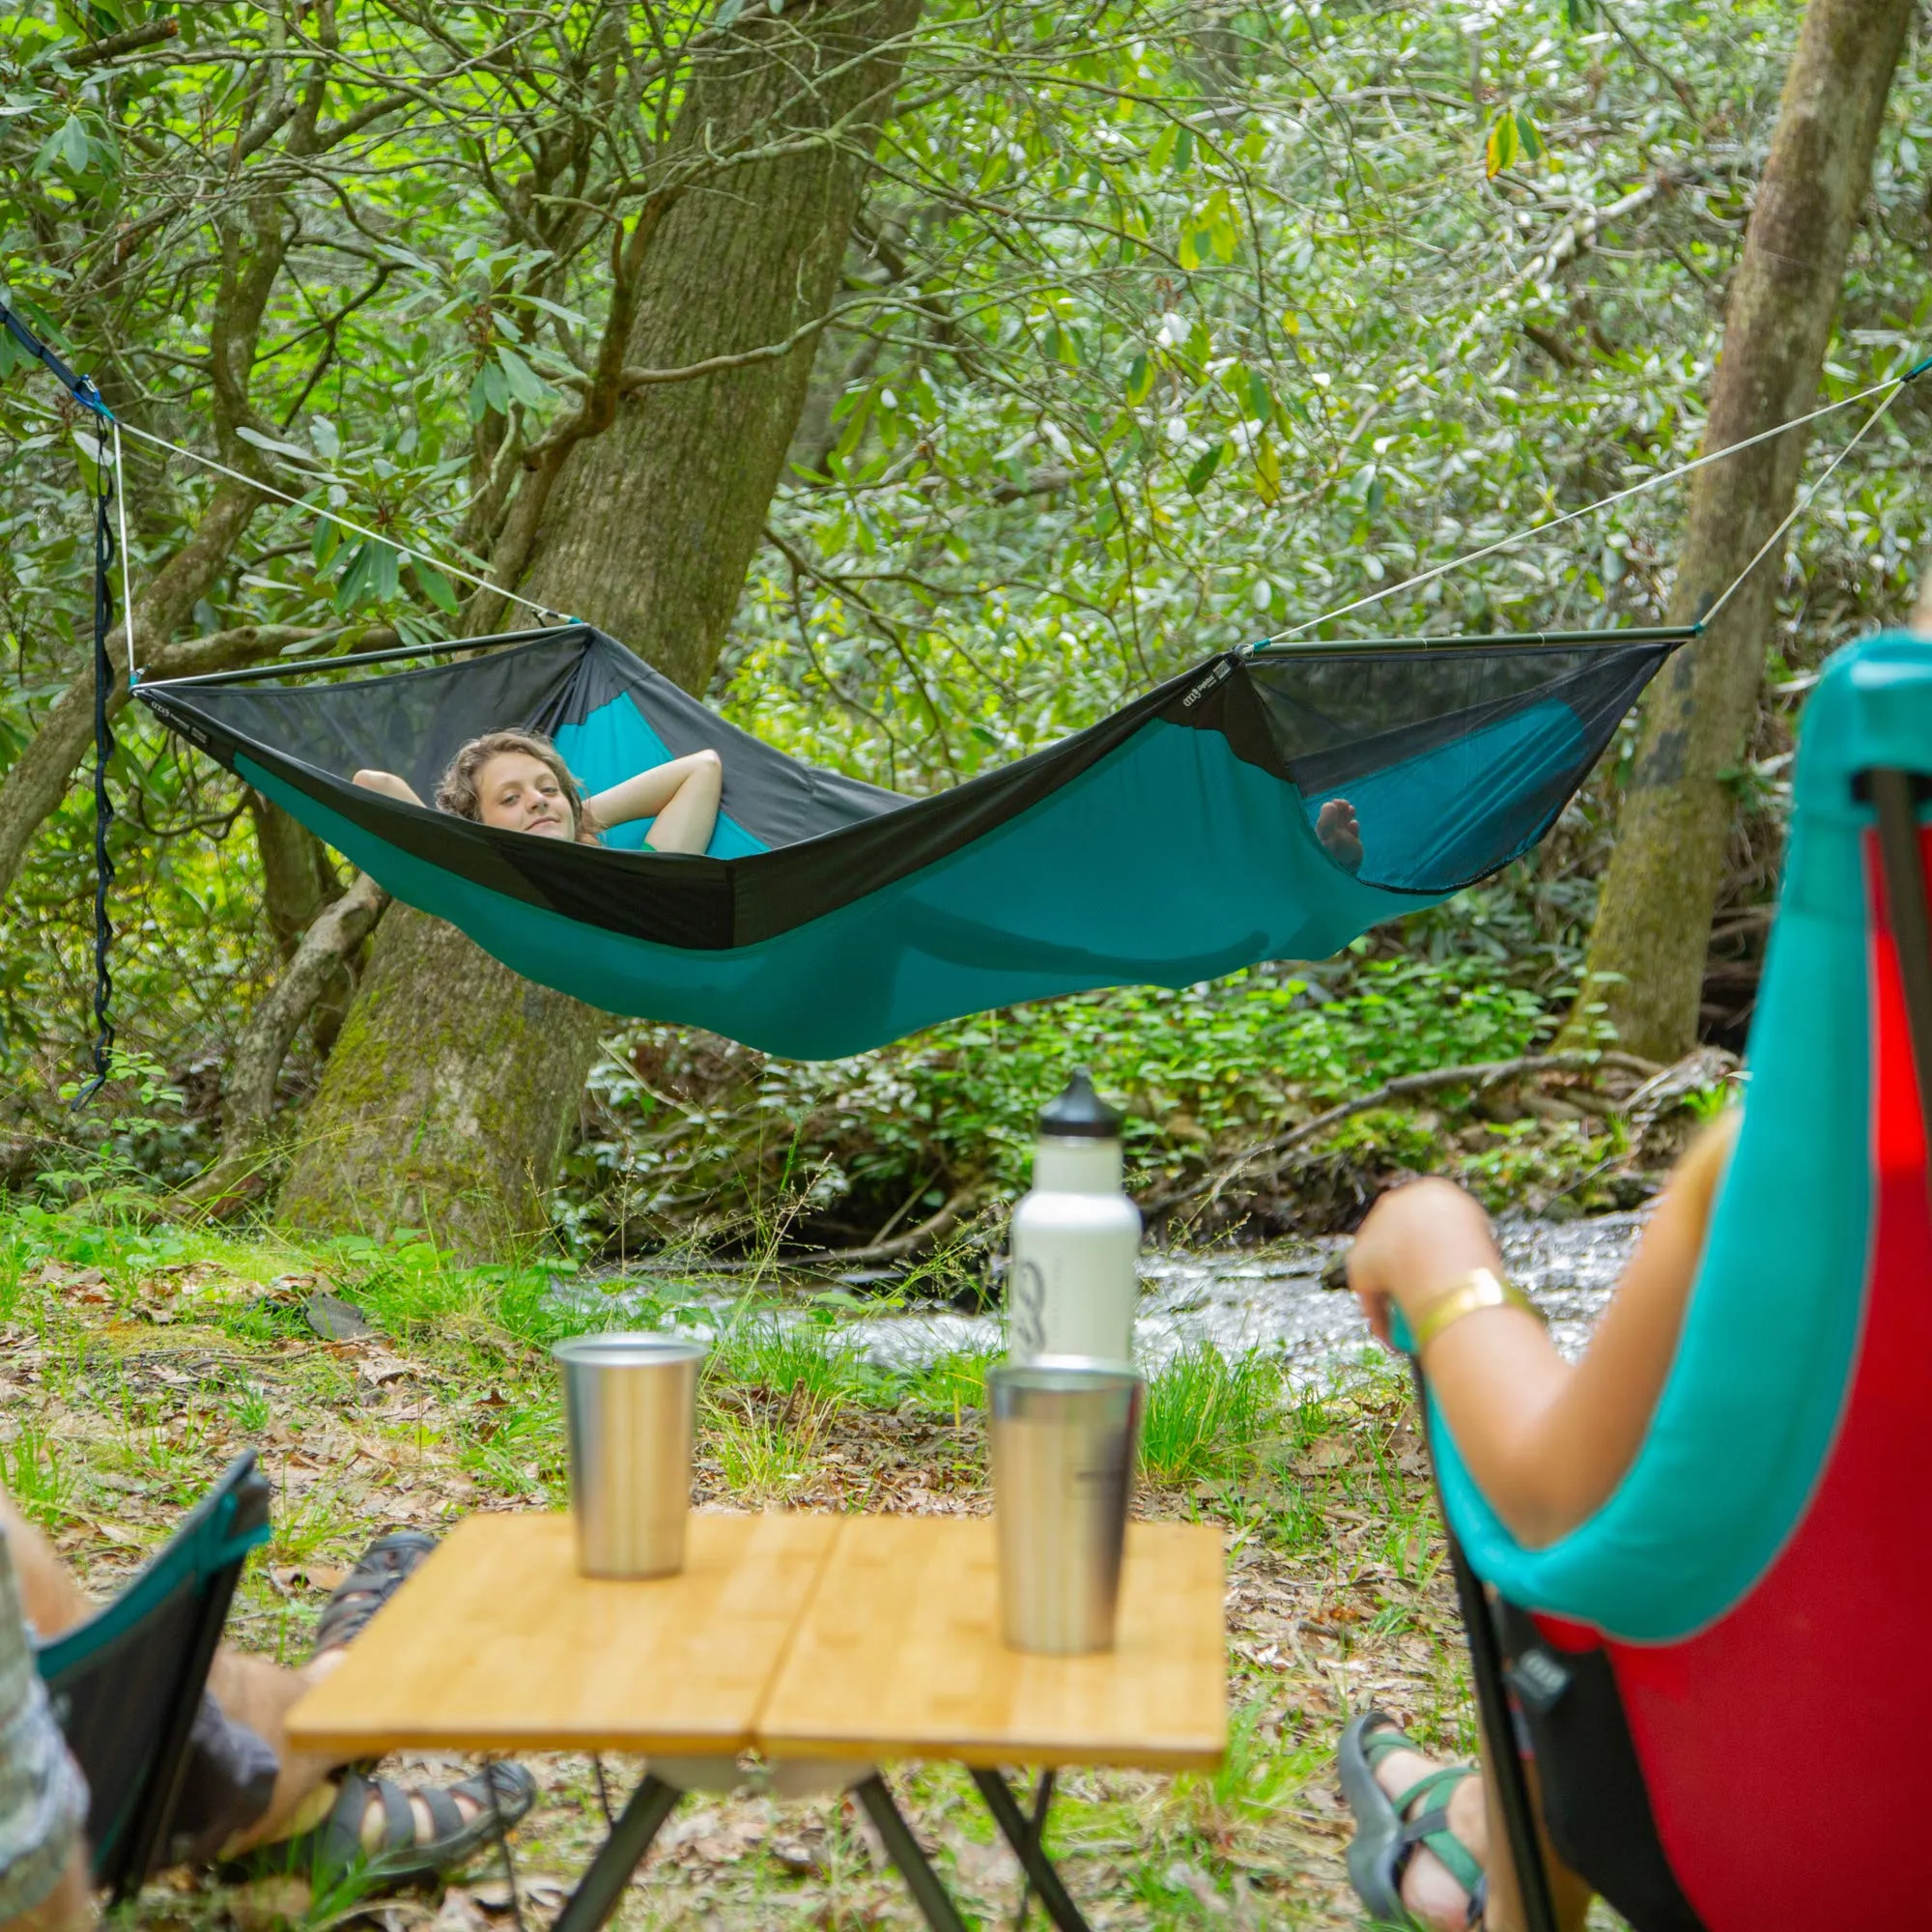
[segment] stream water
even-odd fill
[[[1207,1342],[1229,1355],[1259,1349],[1278,1352],[1295,1382],[1316,1381],[1373,1343],[1366,1323],[1347,1290],[1322,1287],[1324,1268],[1348,1244],[1339,1238],[1253,1253],[1153,1253],[1144,1258],[1135,1350],[1149,1368],[1156,1368],[1179,1350]],[[1640,1210],[1563,1223],[1506,1218],[1498,1229],[1510,1274],[1548,1316],[1555,1342],[1570,1355],[1580,1350],[1642,1227]],[[950,1353],[997,1351],[1006,1345],[999,1314],[966,1314],[943,1304],[916,1304],[878,1313],[852,1313],[838,1329],[845,1344],[880,1366],[912,1369]],[[724,1292],[691,1303],[679,1326],[701,1336],[728,1321],[737,1298]],[[609,1283],[557,1286],[558,1297],[579,1305],[593,1292],[607,1321],[614,1287]],[[621,1307],[626,1291],[616,1287],[613,1295]]]

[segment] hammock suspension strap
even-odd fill
[[[108,646],[114,620],[112,572],[117,553],[116,521],[109,511],[118,508],[129,687],[136,681],[128,576],[119,425],[92,378],[75,372],[8,306],[0,302],[0,326],[18,349],[43,365],[98,423],[94,460],[95,487],[93,602],[95,706],[94,837],[96,869],[93,1009],[96,1029],[92,1078],[77,1090],[72,1105],[78,1110],[90,1101],[109,1076],[113,1063],[111,947],[114,935],[108,900],[115,874],[107,838],[115,816],[108,786],[108,770],[114,749],[110,703],[115,676]]]

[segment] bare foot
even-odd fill
[[[1315,826],[1317,837],[1335,861],[1350,872],[1358,871],[1365,857],[1357,811],[1348,799],[1332,798],[1321,806]]]

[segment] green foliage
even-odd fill
[[[9,1440],[0,1440],[0,1486],[23,1514],[51,1534],[65,1527],[67,1512],[74,1491],[74,1478],[53,1438],[31,1423],[20,1423]]]
[[[1544,998],[1499,979],[1492,957],[1468,954],[1440,961],[1362,958],[1336,992],[1317,980],[1264,968],[1188,989],[1138,988],[1038,1004],[947,1025],[877,1052],[832,1064],[767,1063],[748,1055],[697,1103],[664,1090],[665,1058],[678,1049],[665,1030],[639,1029],[619,1045],[592,1079],[604,1117],[573,1183],[602,1198],[602,1214],[664,1233],[680,1201],[702,1198],[708,1214],[729,1220],[791,1190],[801,1209],[823,1220],[849,1199],[880,1216],[903,1203],[915,1220],[965,1186],[1011,1197],[1028,1184],[1037,1111],[1081,1065],[1129,1110],[1128,1151],[1142,1183],[1184,1168],[1209,1147],[1263,1137],[1286,1120],[1410,1071],[1519,1055],[1551,1023]],[[1422,1148],[1411,1125],[1384,1122],[1379,1132],[1406,1155]],[[1358,1122],[1358,1143],[1378,1130]]]
[[[1142,1438],[1141,1468],[1155,1484],[1176,1485],[1236,1473],[1251,1459],[1255,1446],[1280,1415],[1283,1388],[1280,1361],[1254,1351],[1230,1359],[1207,1343],[1180,1350],[1150,1378]]]

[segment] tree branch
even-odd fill
[[[1550,1071],[1584,1071],[1606,1065],[1653,1078],[1663,1070],[1656,1063],[1619,1052],[1570,1051],[1518,1057],[1510,1060],[1446,1066],[1397,1077],[1369,1093],[1337,1105],[1271,1140],[1249,1149],[1234,1160],[1188,1186],[1147,1204],[1143,1211],[1151,1217],[1207,1194],[1203,1208],[1212,1207],[1230,1182],[1257,1161],[1293,1151],[1358,1115],[1398,1098],[1465,1084],[1483,1090],[1526,1074]]]
[[[228,1061],[223,1085],[224,1146],[217,1161],[185,1191],[189,1201],[218,1214],[242,1204],[240,1188],[258,1172],[260,1151],[272,1116],[275,1085],[290,1048],[303,1022],[375,926],[388,903],[388,896],[367,874],[359,874],[348,892],[318,914],[308,927],[276,986],[257,1007]]]
[[[178,19],[164,18],[151,21],[98,40],[85,46],[65,52],[63,58],[71,69],[85,69],[177,37],[180,31]]]

